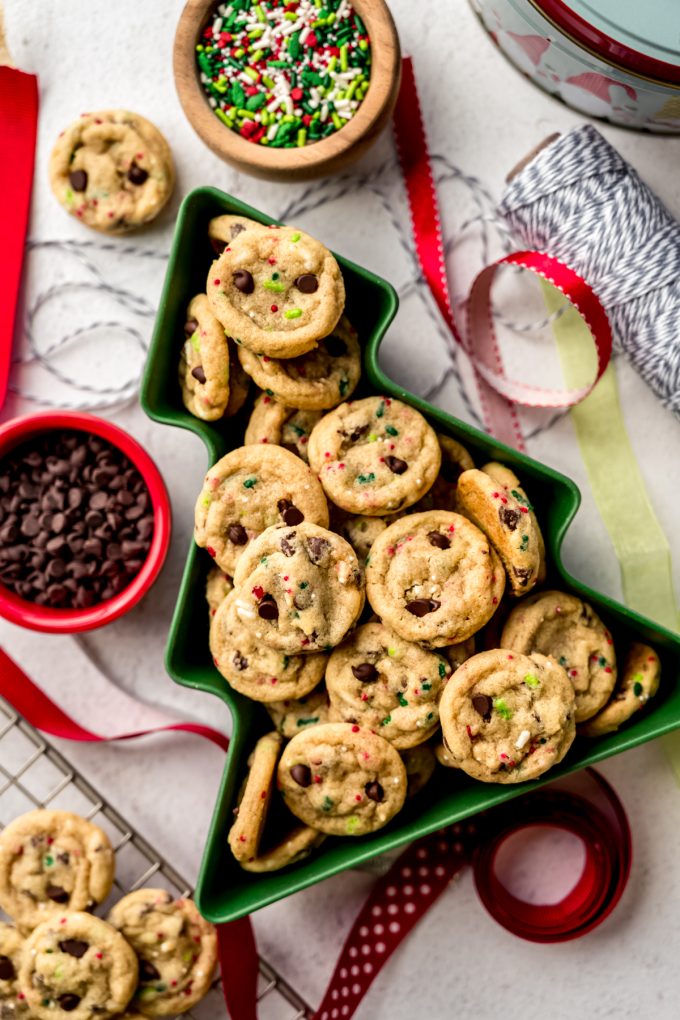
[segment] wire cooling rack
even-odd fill
[[[40,807],[72,811],[96,823],[109,835],[116,854],[116,878],[111,896],[98,912],[105,915],[113,904],[125,894],[147,885],[167,889],[174,897],[191,895],[191,887],[160,854],[135,831],[59,753],[0,697],[0,829],[20,814]],[[307,1020],[313,1012],[309,1005],[266,961],[259,958],[258,1010],[261,1020]],[[181,1015],[188,1020],[223,1020],[227,1012],[217,979],[207,997],[191,1011]]]

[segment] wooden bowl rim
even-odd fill
[[[179,20],[174,40],[173,61],[175,83],[180,102],[189,121],[204,142],[214,151],[229,161],[248,165],[260,171],[312,170],[344,154],[373,130],[389,104],[395,99],[394,86],[400,75],[400,44],[395,24],[385,0],[352,0],[352,5],[364,22],[371,40],[372,58],[369,89],[356,115],[336,133],[315,143],[298,148],[274,149],[248,142],[217,118],[200,83],[195,56],[196,41],[210,13],[216,6],[216,0],[187,0]]]

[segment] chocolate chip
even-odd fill
[[[139,978],[141,982],[149,982],[159,980],[161,975],[154,965],[149,961],[140,956],[139,961]]]
[[[364,788],[366,795],[369,799],[377,803],[383,802],[384,796],[384,791],[382,785],[376,781],[367,783]]]
[[[9,981],[15,977],[15,969],[10,958],[4,954],[0,954],[0,980]]]
[[[519,511],[505,506],[501,506],[498,512],[501,522],[507,527],[509,531],[515,531],[520,520],[521,515]]]
[[[281,549],[286,557],[291,557],[295,554],[296,548],[295,544],[290,541],[290,538],[293,537],[294,533],[290,535],[281,539],[280,544]]]
[[[246,226],[241,223],[232,223],[230,230],[230,235],[232,240],[236,238],[239,234],[246,230]]]
[[[405,607],[408,612],[415,616],[420,618],[440,608],[441,603],[437,600],[421,598],[409,602]]]
[[[493,703],[491,697],[481,694],[477,694],[472,697],[472,705],[476,712],[487,722],[490,720],[493,706]]]
[[[350,442],[357,442],[361,437],[367,433],[369,429],[369,425],[367,423],[366,425],[357,427],[350,433],[349,438]]]
[[[362,683],[372,683],[378,680],[379,673],[375,666],[370,663],[366,662],[356,666],[352,666],[351,671],[355,678]]]
[[[347,350],[346,342],[341,338],[337,336],[331,335],[323,341],[326,350],[329,355],[334,358],[340,357],[346,354]]]
[[[278,619],[279,615],[278,605],[272,595],[266,593],[263,597],[258,606],[258,614],[263,619],[272,621]]]
[[[77,959],[82,958],[89,948],[89,943],[83,940],[77,939],[66,939],[59,942],[58,944],[61,951]]]
[[[442,533],[437,531],[430,531],[427,536],[430,543],[433,546],[440,549],[446,549],[450,547],[450,539]]]
[[[309,294],[315,293],[318,289],[319,284],[316,275],[309,273],[311,274],[301,274],[295,281],[295,285],[302,293]]]
[[[240,671],[245,670],[248,666],[248,660],[237,650],[234,655],[232,660],[235,667]]]
[[[253,277],[249,271],[242,269],[234,271],[232,278],[236,289],[245,294],[251,294],[254,290],[255,285]]]
[[[205,372],[202,365],[198,365],[191,370],[191,375],[201,384],[206,384],[206,377]]]
[[[291,767],[290,772],[291,778],[300,786],[304,788],[309,787],[312,781],[311,769],[307,766],[302,764],[298,764]]]
[[[139,166],[133,162],[130,167],[127,174],[128,180],[132,183],[138,186],[144,184],[149,175],[147,170]]]
[[[57,1001],[62,1009],[67,1012],[75,1010],[79,1004],[81,1000],[79,996],[73,993],[66,993],[59,996]]]
[[[318,537],[310,537],[306,543],[307,553],[311,562],[316,565],[319,565],[331,548],[331,543],[326,539]]]
[[[281,514],[285,524],[289,526],[295,526],[304,522],[304,514],[292,503],[288,500],[284,499],[280,499],[277,504],[277,508]]]
[[[62,904],[68,902],[70,897],[69,893],[60,886],[49,884],[46,889],[46,894],[53,902]]]
[[[227,530],[227,536],[229,541],[233,544],[239,546],[245,545],[248,540],[246,529],[241,524],[231,524]]]
[[[528,582],[532,575],[532,570],[529,568],[519,568],[513,566],[513,572],[520,582],[520,584],[522,587],[526,586]]]
[[[87,189],[88,177],[86,171],[81,170],[70,171],[69,178],[69,182],[72,189],[76,192],[83,192]]]
[[[195,319],[190,319],[185,322],[184,327],[184,333],[187,338],[191,337],[198,328],[198,321]]]
[[[385,462],[390,470],[397,475],[403,474],[408,468],[407,462],[397,457],[389,455],[385,458]]]

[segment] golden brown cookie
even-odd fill
[[[186,339],[181,352],[179,368],[179,379],[184,405],[194,416],[211,422],[223,416],[228,404],[230,388],[230,364],[228,343],[221,325],[211,312],[207,298],[204,294],[199,294],[192,299],[188,307],[184,331]]]
[[[645,706],[649,699],[657,693],[660,681],[661,671],[660,659],[654,649],[644,643],[634,642],[629,649],[619,674],[619,679],[607,704],[584,724],[578,727],[579,734],[589,737],[594,737],[613,732]]]
[[[274,787],[274,778],[283,742],[280,734],[272,731],[259,739],[248,761],[249,770],[238,806],[235,820],[229,832],[228,841],[233,854],[238,861],[245,861],[255,858],[258,852]]]
[[[262,444],[279,445],[308,462],[307,446],[311,432],[321,417],[321,411],[303,410],[284,406],[268,394],[262,393],[256,401],[245,433],[244,444],[249,445]]]
[[[208,237],[211,245],[216,255],[221,255],[225,248],[241,233],[245,230],[254,231],[266,229],[263,225],[249,218],[232,214],[224,214],[210,219],[208,227]]]

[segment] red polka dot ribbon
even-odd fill
[[[395,135],[407,191],[416,252],[425,280],[454,339],[468,355],[474,369],[480,403],[487,430],[499,439],[519,449],[525,448],[516,405],[545,408],[568,407],[584,399],[600,379],[611,357],[612,337],[606,311],[588,283],[564,263],[544,253],[533,251],[518,251],[484,268],[474,280],[467,303],[466,328],[463,333],[456,321],[450,296],[437,195],[411,58],[403,60],[401,86],[394,114]],[[587,325],[597,352],[597,371],[594,380],[587,386],[573,390],[550,390],[506,377],[495,331],[491,295],[492,286],[499,267],[514,265],[530,271],[554,286],[572,303]]]

